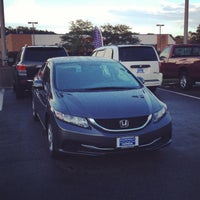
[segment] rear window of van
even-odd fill
[[[119,60],[122,61],[158,61],[158,59],[154,50],[152,47],[119,47]]]

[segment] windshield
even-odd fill
[[[152,47],[138,46],[132,46],[130,47],[120,47],[119,50],[119,60],[122,61],[157,61],[158,59],[156,54],[153,48]]]
[[[126,69],[119,63],[115,62],[95,62],[74,62],[57,64],[55,67],[55,79],[56,89],[64,91],[97,90],[113,90],[132,89],[139,88],[142,86],[135,77]]]

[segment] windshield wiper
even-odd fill
[[[88,88],[84,89],[90,91],[103,90],[127,90],[136,89],[136,87],[120,87],[109,86],[105,87],[100,87]]]
[[[103,86],[105,87],[97,87],[85,88],[73,89],[69,89],[61,90],[61,92],[80,92],[95,91],[105,91],[120,90],[129,90],[138,89],[138,87],[124,87],[126,86],[122,87],[120,87],[114,86],[116,87],[112,86],[106,86],[108,87]]]

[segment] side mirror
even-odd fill
[[[33,88],[36,89],[43,89],[44,88],[43,83],[44,82],[40,79],[36,79],[38,80],[34,80],[33,83]]]

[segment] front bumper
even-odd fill
[[[144,85],[147,87],[157,87],[162,85],[163,78],[163,74],[161,73],[157,73],[153,74],[153,76],[150,76],[144,77],[144,82],[145,80]]]
[[[156,124],[152,122],[144,128],[138,131],[125,132],[117,133],[110,133],[100,130],[95,127],[91,127],[90,129],[86,129],[74,126],[61,121],[56,118],[52,119],[53,130],[55,134],[55,138],[56,150],[60,152],[71,154],[78,154],[91,155],[93,156],[109,154],[122,153],[135,151],[140,150],[156,150],[161,148],[171,143],[172,133],[172,125],[170,116],[167,114],[161,121]],[[131,137],[136,135],[139,139],[139,144],[134,147],[128,148],[117,148],[117,138],[124,137]]]

